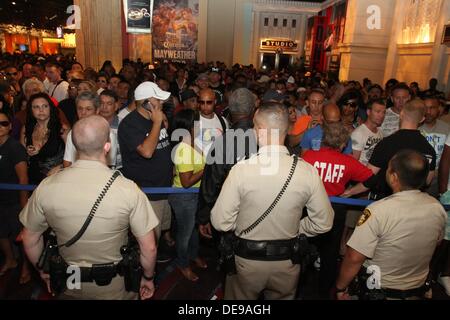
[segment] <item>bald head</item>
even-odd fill
[[[211,89],[209,88],[204,89],[200,90],[199,95],[199,97],[207,97],[213,100],[217,99],[216,98],[215,92]]]
[[[108,122],[101,116],[94,115],[80,120],[73,126],[72,135],[73,142],[79,154],[80,158],[86,157],[101,160],[101,156],[104,155],[105,145],[109,141],[110,127]]]
[[[254,121],[256,126],[258,130],[265,130],[269,134],[278,134],[279,140],[283,142],[288,132],[289,122],[289,117],[288,113],[287,108],[282,105],[278,103],[264,103],[258,110],[255,115]],[[267,140],[274,144],[276,141]]]
[[[427,177],[429,173],[429,162],[426,157],[414,150],[401,150],[390,160],[387,173],[396,174],[400,184],[400,189],[403,190],[420,189],[426,185]]]
[[[424,119],[426,111],[426,106],[423,100],[419,99],[414,99],[405,104],[405,105],[402,111],[402,120],[418,126]]]
[[[337,123],[341,121],[341,115],[339,107],[335,104],[334,103],[330,103],[330,104],[325,105],[323,109],[323,113],[324,121],[327,123]]]

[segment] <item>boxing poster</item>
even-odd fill
[[[153,50],[153,59],[163,61],[182,62],[184,63],[197,61],[198,43],[198,28],[199,6],[199,0],[154,0],[152,28]]]
[[[152,18],[153,4],[153,0],[124,0],[124,8],[126,24],[126,28],[128,33],[151,33]]]

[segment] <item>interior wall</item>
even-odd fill
[[[236,4],[235,0],[223,1],[209,0],[208,3],[207,39],[206,52],[206,61],[221,61],[225,63],[229,66],[232,65],[233,60],[235,21],[235,12]]]
[[[76,31],[77,43],[76,53],[78,60],[86,67],[92,67],[99,70],[105,60],[111,60],[116,68],[120,69],[122,62],[122,52],[123,48],[122,43],[122,24],[120,23],[122,15],[122,9],[121,0],[74,0],[74,4],[80,6],[81,14],[81,29]]]

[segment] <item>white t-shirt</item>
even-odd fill
[[[128,109],[129,108],[126,108],[122,109],[118,114],[119,122],[120,124],[122,120],[131,113]]]
[[[386,114],[385,119],[381,127],[381,130],[385,138],[391,135],[399,130],[400,126],[400,115],[396,113],[395,113],[391,108],[386,111]]]
[[[355,129],[351,135],[352,143],[352,149],[356,151],[361,151],[361,155],[359,161],[366,166],[369,162],[375,148],[378,143],[383,139],[383,135],[380,129],[377,129],[377,133],[373,133],[364,123],[362,125]]]
[[[437,157],[437,162],[436,166],[438,167],[440,162],[441,157],[448,137],[450,133],[450,126],[446,123],[440,120],[437,120],[436,125],[432,128],[427,127],[425,124],[419,128],[419,129],[433,148],[435,149]]]
[[[50,83],[47,90],[48,95],[54,98],[59,102],[68,98],[68,93],[69,83],[65,81],[62,81],[59,85],[54,83]]]
[[[208,119],[200,115],[200,127],[197,133],[196,131],[195,146],[200,150],[202,150],[203,155],[206,157],[208,154],[212,145],[216,138],[224,134],[223,127],[218,116],[215,114],[213,119]],[[223,119],[227,130],[229,126],[227,122],[223,117]]]
[[[117,130],[111,130],[110,132],[111,148],[107,158],[108,162],[108,166],[116,168],[117,162],[118,143],[117,134]],[[77,151],[73,143],[72,136],[72,130],[68,134],[66,144],[64,157],[64,161],[71,162],[72,164],[76,162],[77,158]]]

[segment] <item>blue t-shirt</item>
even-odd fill
[[[313,128],[312,128],[307,131],[306,132],[300,144],[301,148],[305,150],[305,149],[310,150],[316,150],[320,149],[323,135],[323,130],[321,126],[317,126]],[[349,140],[346,147],[343,152],[345,154],[352,154],[353,150],[352,149],[352,142],[350,138]]]

